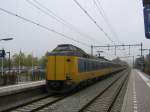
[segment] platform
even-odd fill
[[[122,107],[122,111],[120,112],[150,112],[150,76],[146,74],[141,72],[138,70],[133,69],[130,76],[128,85],[126,93],[124,98],[124,102]]]
[[[40,80],[42,81],[36,81],[28,82],[21,84],[17,84],[8,86],[0,87],[0,96],[7,95],[19,92],[23,91],[27,89],[32,89],[40,86],[44,86],[45,84],[45,80]]]

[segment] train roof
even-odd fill
[[[71,44],[61,44],[57,46],[52,52],[48,53],[48,55],[71,55],[76,56],[83,57],[87,58],[90,57],[88,54],[81,49]]]
[[[61,44],[56,47],[65,47],[69,50],[78,51],[86,54],[86,52],[85,52],[81,49],[78,47],[71,44]]]

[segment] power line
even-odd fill
[[[104,14],[103,13],[98,5],[95,0],[93,0],[93,1],[99,12],[102,17],[105,18]]]
[[[63,22],[58,19],[54,16],[50,15],[50,14],[39,7],[33,3],[29,0],[24,0],[28,2],[26,3],[28,3],[36,8],[45,14],[58,21],[63,24],[65,24]]]
[[[67,27],[76,31],[78,32],[76,33],[79,33],[81,35],[85,35],[87,39],[88,38],[91,39],[93,42],[93,38],[88,37],[87,35],[83,34],[79,31],[78,30],[78,29],[74,27],[75,26],[71,24],[66,21],[62,18],[60,17],[48,8],[46,7],[42,4],[36,0],[32,0],[33,2],[30,1],[30,0],[26,0],[29,4],[36,8],[45,14],[56,20],[60,23]],[[105,17],[102,13],[101,11],[101,13],[104,17],[105,19]],[[36,3],[33,3],[34,1]],[[97,39],[96,42],[98,42]],[[46,10],[43,10],[44,9]]]
[[[29,4],[41,11],[43,13],[54,19],[65,26],[66,27],[77,32],[78,33],[83,37],[87,39],[88,38],[93,41],[93,40],[98,43],[98,40],[96,40],[93,38],[92,38],[89,36],[81,32],[73,25],[66,21],[62,18],[58,16],[52,11],[39,2],[35,0],[32,0],[37,4],[35,4],[29,0],[26,0]],[[41,7],[36,6],[38,5]],[[43,10],[44,8],[46,10]],[[42,7],[43,9],[41,9]]]
[[[35,25],[49,31],[61,36],[68,39],[81,44],[85,46],[90,47],[89,45],[80,41],[77,41],[77,40],[62,33],[58,32],[53,29],[51,29],[46,26],[40,24],[34,21],[19,15],[10,11],[6,10],[2,8],[0,8],[0,11],[2,11],[8,14],[19,18],[27,22]]]
[[[110,23],[103,8],[102,8],[101,4],[99,0],[93,0],[94,3],[98,10],[98,11],[100,14],[104,19],[104,20],[108,26],[110,30],[114,36],[114,37],[118,39],[120,43],[121,43],[121,42],[118,36],[113,27]],[[97,1],[97,2],[96,3],[96,1]],[[101,10],[102,10],[102,11],[101,12]]]
[[[73,0],[83,11],[92,21],[93,23],[94,21],[94,23],[105,35],[111,42],[115,44],[115,43],[108,35],[98,24],[94,18],[83,8],[77,0]],[[106,18],[105,15],[104,16],[102,12],[100,12],[104,18]],[[127,53],[122,52],[125,54]],[[106,21],[108,21],[107,19]],[[109,24],[109,22],[107,23]],[[92,52],[94,51],[90,51]],[[94,53],[90,53],[92,54]],[[109,26],[110,26],[111,25],[109,25]],[[92,47],[92,46],[91,45],[91,47]]]
[[[121,42],[120,38],[118,36],[113,27],[109,21],[109,18],[108,20],[107,15],[102,6],[100,0],[93,0],[95,5],[96,5],[97,8],[100,14],[104,19],[104,20],[108,26],[110,30],[116,39],[120,41],[117,41],[122,44],[123,44],[125,43]],[[126,55],[126,53],[122,51],[123,54]],[[97,1],[97,2],[96,3],[96,1]],[[98,3],[98,4],[97,5],[97,3]]]
[[[109,41],[110,40],[113,44],[114,42],[109,36],[97,22],[88,12],[88,11],[83,8],[77,0],[73,0],[82,10],[90,19],[98,28],[101,32],[102,31]]]

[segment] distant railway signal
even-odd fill
[[[6,54],[5,51],[6,50],[0,50],[0,57],[4,58]]]

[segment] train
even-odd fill
[[[58,45],[53,51],[48,53],[47,59],[46,72],[46,87],[49,92],[58,93],[65,93],[81,86],[86,85],[91,82],[95,82],[97,80],[101,77],[108,75],[114,72],[120,71],[127,68],[127,65],[123,64],[118,64],[101,57],[95,57],[88,54],[78,47],[75,46],[71,44],[60,44],[62,45]]]

